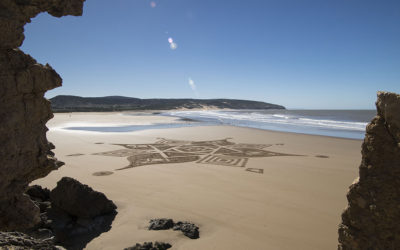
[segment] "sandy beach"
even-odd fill
[[[320,136],[286,133],[228,126],[191,127],[147,130],[119,133],[90,132],[65,130],[64,127],[75,125],[99,126],[140,125],[178,122],[172,117],[123,115],[119,113],[75,113],[71,114],[57,114],[49,121],[47,137],[57,147],[54,151],[58,159],[67,164],[34,183],[53,189],[61,177],[70,176],[98,191],[102,192],[118,206],[118,213],[112,225],[112,229],[96,238],[87,245],[87,249],[121,249],[146,241],[162,241],[171,243],[174,249],[337,249],[337,231],[341,213],[346,205],[346,194],[348,187],[358,175],[358,166],[361,160],[361,140],[354,140]],[[149,219],[162,217],[191,222],[200,227],[200,239],[191,240],[177,231],[147,231]],[[157,150],[163,145],[160,155],[167,157],[170,162],[161,157],[158,164],[150,159],[131,162],[126,155],[136,151],[128,148],[139,148],[136,144],[141,144],[139,152]],[[156,149],[146,147],[156,144]]]

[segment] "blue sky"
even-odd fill
[[[259,100],[283,105],[289,108],[332,109],[373,109],[377,90],[400,92],[400,1],[392,0],[228,0],[86,0],[83,17],[64,17],[60,19],[42,13],[25,26],[26,39],[21,49],[30,54],[42,64],[49,63],[63,77],[63,87],[48,92],[47,97],[63,94],[86,96],[120,95],[143,98],[229,98]],[[178,46],[172,50],[169,38]]]

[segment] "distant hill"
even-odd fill
[[[63,95],[59,95],[50,99],[52,108],[54,112],[62,112],[109,111],[140,110],[168,110],[184,108],[188,109],[203,108],[234,109],[285,109],[285,107],[279,105],[256,101],[228,99],[143,99],[119,96],[93,97],[84,97]]]

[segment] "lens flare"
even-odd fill
[[[193,91],[194,90],[195,91],[196,90],[196,86],[194,82],[190,77],[188,80],[188,82],[189,84]]]
[[[177,47],[178,47],[176,43],[172,42],[171,44],[170,42],[170,48],[173,50],[177,49]]]
[[[193,78],[189,77],[188,82],[189,85],[193,92],[196,97],[199,97],[199,95],[197,91],[197,87],[195,83],[192,79]]]
[[[173,40],[174,39],[170,37],[169,36],[168,41],[170,45],[170,48],[173,50],[177,49],[178,46],[177,45]]]

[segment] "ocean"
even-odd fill
[[[213,110],[211,111],[172,111],[160,113],[161,115],[172,116],[186,119],[190,119],[209,124],[216,124],[237,126],[262,129],[275,131],[301,133],[308,134],[338,137],[356,139],[360,139],[364,138],[366,125],[376,114],[376,110],[249,110],[227,111],[221,110],[217,111]]]
[[[163,123],[148,125],[135,125],[123,126],[101,127],[97,126],[91,127],[67,127],[66,129],[73,130],[77,130],[103,132],[126,132],[151,129],[178,128],[181,127],[226,125],[261,129],[275,131],[300,133],[307,134],[329,136],[356,139],[360,139],[364,138],[366,125],[376,114],[376,110],[236,110],[232,111],[220,110],[206,110],[202,111],[171,111],[159,112],[146,115],[155,115],[170,116],[179,118],[182,121],[178,123]],[[125,113],[125,115],[139,115],[136,113]]]

